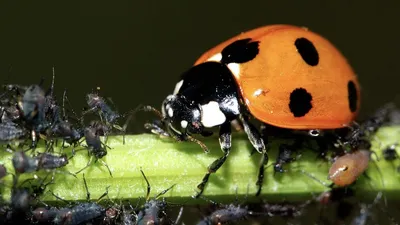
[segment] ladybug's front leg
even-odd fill
[[[230,122],[226,122],[221,125],[219,135],[219,139],[221,150],[223,151],[224,155],[216,160],[211,164],[209,165],[208,170],[208,171],[203,178],[202,181],[197,187],[200,191],[194,196],[192,197],[197,198],[203,193],[205,186],[208,181],[211,174],[212,173],[214,173],[223,165],[227,158],[230,152],[231,148],[231,136],[232,138],[231,130],[231,126]]]
[[[153,133],[158,135],[162,137],[170,137],[169,133],[167,132],[162,128],[161,127],[161,123],[160,121],[156,121],[152,123],[147,123],[144,125],[145,129],[149,130]]]
[[[259,171],[258,178],[256,184],[258,188],[256,195],[257,197],[261,192],[262,186],[264,178],[264,167],[268,162],[268,156],[266,147],[264,143],[264,141],[260,134],[260,133],[249,121],[247,116],[245,115],[241,115],[240,118],[242,122],[244,129],[244,130],[247,135],[249,140],[257,151],[262,154],[262,155],[259,166]]]

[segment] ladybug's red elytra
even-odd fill
[[[255,58],[244,63],[230,63],[226,66],[232,69],[233,74],[239,86],[244,101],[252,115],[264,122],[279,127],[295,129],[329,129],[340,128],[352,122],[357,114],[360,106],[360,96],[358,80],[354,72],[342,54],[327,40],[319,35],[304,28],[287,25],[274,25],[259,28],[239,35],[224,42],[205,53],[196,61],[195,65],[209,61],[220,60],[224,49],[230,44],[242,40],[248,40],[248,45],[258,43],[258,52]]]
[[[224,163],[231,149],[231,121],[240,121],[251,143],[258,152],[262,154],[257,182],[258,190],[256,195],[260,195],[264,174],[264,166],[268,161],[268,155],[266,149],[266,144],[258,131],[249,120],[250,116],[272,126],[281,128],[299,130],[321,130],[342,128],[350,125],[357,115],[360,107],[360,88],[356,75],[342,54],[327,40],[319,35],[304,28],[288,25],[270,25],[242,33],[222,43],[203,54],[190,69],[185,72],[175,87],[174,92],[165,99],[162,105],[162,128],[155,123],[150,126],[155,133],[171,136],[180,141],[198,141],[192,137],[192,133],[207,136],[212,134],[207,128],[219,127],[219,135],[220,145],[224,155],[212,163],[202,181],[198,186],[200,191],[196,197],[202,193],[211,173],[215,173]]]

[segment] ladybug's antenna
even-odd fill
[[[197,139],[196,139],[193,137],[189,135],[187,135],[188,140],[197,144],[201,146],[200,147],[205,151],[203,152],[208,153],[209,151],[207,147],[204,143]]]
[[[148,106],[140,106],[136,108],[138,109],[134,111],[138,111],[142,110],[148,112],[152,112],[154,113],[162,119],[164,118],[161,112],[152,106],[146,105]]]

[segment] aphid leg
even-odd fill
[[[180,210],[176,219],[174,223],[174,225],[178,225],[183,214],[183,209],[184,209],[183,205],[180,209]]]
[[[87,194],[86,199],[88,201],[90,201],[90,194],[86,180],[85,175],[83,172],[83,178],[84,184],[86,191]],[[108,196],[108,190],[110,186],[107,186],[106,189],[105,193],[104,193],[97,199],[97,203],[103,198],[106,196]]]
[[[106,195],[108,198],[108,194],[110,186],[108,186],[107,185],[106,190],[98,199],[97,202],[101,202],[99,201],[102,200]],[[112,200],[110,199],[109,199],[110,201]]]
[[[146,200],[147,202],[148,200],[150,195],[151,187],[149,182],[142,169],[141,167],[140,170],[142,174],[142,175],[144,178],[147,185]]]
[[[68,120],[65,110],[65,101],[68,105],[68,106],[70,109],[72,113],[75,117],[75,119],[79,120],[80,116],[79,118],[78,116],[73,109],[71,104],[67,96],[67,89],[64,89],[63,96],[62,106],[63,110],[62,109],[63,116],[63,120],[67,120],[68,122]]]
[[[96,161],[100,161],[98,162],[103,163],[101,164],[107,168],[109,173],[111,177],[113,177],[112,173],[107,163],[100,159],[96,159]]]
[[[208,181],[211,174],[211,173],[215,173],[224,163],[230,152],[231,148],[231,140],[232,136],[231,131],[231,126],[230,122],[226,122],[220,126],[219,139],[219,140],[222,152],[223,150],[224,155],[216,160],[211,164],[209,165],[208,170],[208,171],[203,178],[202,181],[197,187],[200,191],[194,196],[192,197],[197,198],[203,193],[205,186]]]
[[[317,145],[317,150],[316,148],[317,154],[317,159],[320,159],[327,160],[328,152],[330,147],[329,145],[333,145],[330,143],[332,143],[339,140],[339,138],[335,138],[335,141],[333,141],[329,139],[325,138],[325,136],[321,136],[319,137],[315,137],[314,139]],[[334,147],[335,146],[330,146],[332,147]],[[309,146],[308,148],[310,148]]]
[[[83,174],[83,178],[84,184],[86,191],[87,196],[86,199],[88,202],[90,199],[90,192],[89,192],[87,184],[84,173]]]
[[[249,140],[253,146],[258,152],[262,154],[259,165],[259,171],[258,178],[256,184],[258,187],[258,191],[257,189],[256,196],[258,196],[261,192],[262,186],[264,178],[264,168],[268,161],[269,160],[266,146],[265,146],[263,138],[262,138],[260,133],[249,121],[248,117],[245,115],[241,115],[240,118],[242,122],[244,129],[244,130],[247,135]]]
[[[123,117],[125,117],[127,113],[129,115],[126,121],[122,127],[123,131],[125,132],[129,124],[132,119],[136,114],[139,111],[143,109],[143,106],[139,105],[139,106],[123,115]],[[160,118],[162,118],[161,116]]]
[[[80,170],[76,172],[75,173],[76,176],[78,174],[87,168],[89,167],[92,162],[93,158],[93,156],[90,156],[90,158],[86,166]]]
[[[377,163],[373,160],[370,159],[370,163],[374,164],[375,167],[379,174],[381,179],[381,183],[383,187],[385,183],[383,178],[383,174]],[[378,162],[379,158],[376,152],[372,151],[371,150],[370,158],[373,153],[376,157]],[[383,199],[386,206],[387,206],[387,200],[386,195],[383,195]],[[372,179],[367,175],[367,171],[364,171],[363,175],[367,177],[368,179]],[[372,184],[370,183],[369,183],[370,185]],[[380,197],[379,198],[380,200]]]
[[[31,131],[31,135],[32,143],[30,149],[27,150],[34,149],[32,150],[36,149],[38,139],[38,135],[36,131],[34,130]]]
[[[58,196],[53,192],[51,190],[47,191],[49,192],[58,200],[62,201],[68,205],[72,205],[71,202],[69,202],[66,200]]]
[[[91,108],[89,109],[88,110],[85,106],[85,109],[82,111],[81,116],[83,117],[88,114],[91,113],[92,113],[98,110],[99,108],[96,106]],[[100,112],[99,115],[99,116],[102,122],[102,117]]]
[[[125,136],[127,128],[129,124],[136,112],[142,108],[142,106],[138,106],[137,108],[128,112],[123,114],[121,117],[125,117],[127,114],[128,116],[123,126],[122,127],[116,124],[112,124],[113,127],[118,130],[122,132],[123,134],[123,144],[125,144]]]
[[[142,169],[141,167],[140,170],[144,179],[145,179],[147,186],[146,198],[146,202],[149,201],[150,194],[151,190],[151,187],[149,182]],[[163,195],[173,188],[176,184],[174,184],[172,185],[168,188],[164,190],[155,196],[155,200],[156,199]]]
[[[320,180],[313,175],[309,173],[304,170],[299,170],[299,172],[318,182],[324,186],[329,188],[333,188],[334,184],[335,183],[328,184]]]
[[[176,184],[171,185],[169,188],[168,188],[164,190],[163,191],[156,195],[155,199],[156,199],[161,196],[163,195],[173,188]]]

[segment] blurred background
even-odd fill
[[[282,23],[303,26],[323,35],[339,48],[348,59],[359,76],[362,87],[362,105],[361,116],[365,116],[384,103],[390,101],[399,102],[400,67],[398,62],[400,49],[400,21],[399,17],[400,1],[379,0],[344,0],[332,1],[310,0],[241,1],[237,0],[223,1],[204,0],[200,1],[126,1],[0,1],[0,83],[16,83],[25,84],[38,83],[41,77],[45,77],[46,87],[50,85],[53,65],[56,72],[56,92],[60,98],[64,88],[68,88],[68,94],[74,108],[80,109],[85,103],[84,95],[97,86],[101,87],[102,94],[112,98],[119,111],[123,112],[133,108],[140,104],[150,104],[158,108],[166,95],[171,93],[180,74],[191,66],[202,53],[217,44],[241,32],[264,25]]]

